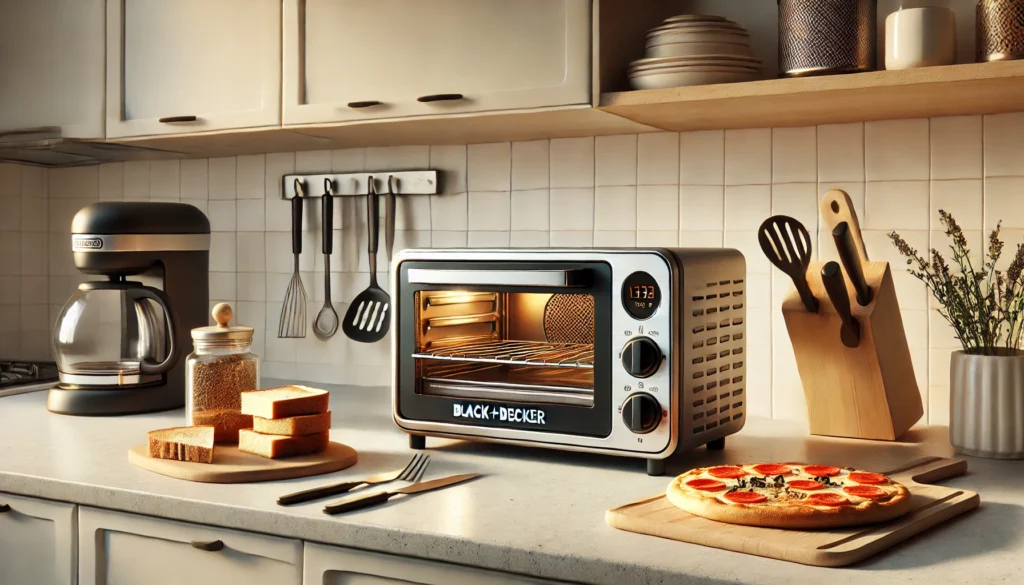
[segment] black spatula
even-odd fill
[[[819,304],[811,292],[806,279],[806,272],[811,259],[811,240],[806,228],[797,220],[791,217],[778,215],[766,219],[758,229],[758,240],[762,250],[770,261],[792,279],[808,312],[817,313]]]
[[[369,259],[369,286],[353,300],[343,320],[342,327],[345,334],[350,338],[358,342],[371,343],[379,341],[387,334],[390,324],[390,296],[377,283],[377,259],[379,220],[379,203],[372,175],[368,181],[367,210],[368,249]]]

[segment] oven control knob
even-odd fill
[[[634,393],[627,398],[621,409],[623,419],[627,427],[635,433],[644,434],[652,431],[660,424],[662,417],[662,408],[659,402],[651,395],[644,393]]]
[[[657,372],[660,367],[663,356],[657,343],[647,337],[639,337],[629,340],[622,351],[621,356],[622,365],[634,378],[648,378]]]

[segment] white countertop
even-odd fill
[[[45,392],[0,398],[0,491],[403,555],[421,557],[555,579],[603,584],[708,583],[817,583],[863,585],[875,583],[1024,583],[1024,462],[969,458],[969,474],[944,483],[980,492],[983,507],[860,564],[840,569],[816,568],[618,531],[604,524],[604,512],[608,508],[663,491],[669,479],[647,477],[643,462],[630,459],[427,438],[432,461],[425,479],[472,471],[488,475],[473,482],[333,518],[322,514],[323,501],[285,508],[275,505],[276,498],[285,493],[401,467],[411,456],[406,437],[391,422],[389,392],[383,389],[332,387],[333,439],[357,448],[360,462],[348,470],[324,476],[258,484],[197,484],[165,477],[132,466],[127,459],[127,449],[144,441],[147,430],[184,424],[183,411],[112,418],[85,418],[52,414],[45,410]],[[945,427],[913,429],[903,442],[891,443],[810,437],[801,424],[754,419],[738,434],[728,438],[724,452],[699,451],[674,457],[669,466],[671,475],[703,464],[786,460],[811,461],[886,471],[925,455],[952,456]]]

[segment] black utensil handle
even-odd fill
[[[859,323],[852,317],[850,301],[842,272],[838,263],[833,260],[824,265],[821,271],[822,280],[830,300],[842,321],[841,336],[842,342],[848,347],[857,347],[859,343]]]
[[[396,209],[396,194],[393,187],[394,177],[390,176],[388,180],[388,191],[386,197],[386,211],[387,221],[385,231],[386,258],[390,261],[392,256],[395,235],[396,217],[395,219]]]
[[[185,115],[183,116],[177,116],[163,117],[158,119],[158,122],[163,123],[184,123],[195,122],[199,119],[194,115]]]
[[[325,193],[322,197],[322,248],[323,254],[331,255],[333,248],[333,204],[334,196]]]
[[[358,109],[371,107],[383,104],[382,102],[374,100],[368,100],[366,101],[356,101],[347,103],[348,108]]]
[[[426,103],[442,101],[455,101],[464,99],[463,94],[457,93],[444,93],[440,94],[434,94],[422,96],[417,98],[417,102]]]
[[[211,541],[191,541],[191,546],[204,551],[213,552],[223,550],[225,544],[220,540],[215,540]]]
[[[873,292],[866,282],[854,239],[848,223],[844,221],[840,223],[831,231],[842,263],[856,291],[858,304],[865,306],[872,302]]]
[[[810,289],[805,279],[794,279],[794,284],[806,309],[812,313],[818,313],[819,305],[817,300]]]
[[[361,481],[351,481],[295,492],[278,498],[277,504],[283,506],[291,505],[310,501],[339,494],[345,493],[366,482]]]
[[[337,504],[325,506],[324,513],[332,515],[369,507],[386,502],[396,494],[389,492],[382,492],[380,493],[366,496],[352,500]]]
[[[302,250],[302,223],[303,203],[301,197],[297,196],[292,198],[292,250],[293,254],[301,254]]]
[[[10,505],[6,504],[0,504],[0,513],[5,513],[10,511],[11,509]]]

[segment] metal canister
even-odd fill
[[[1024,0],[978,0],[976,12],[976,56],[978,62],[1020,59],[1024,58]]]
[[[781,77],[796,77],[874,71],[876,62],[876,22],[877,0],[778,0],[779,16],[779,64]]]

